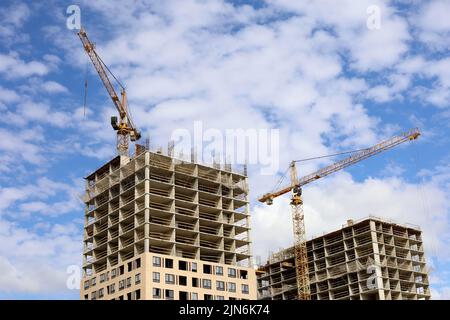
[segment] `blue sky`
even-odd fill
[[[194,121],[201,121],[206,129],[280,129],[280,172],[284,172],[290,160],[365,147],[413,127],[420,127],[423,134],[419,140],[368,160],[305,188],[305,206],[307,229],[310,236],[338,228],[349,218],[358,219],[372,214],[399,222],[419,225],[423,230],[434,298],[450,299],[449,261],[450,175],[449,159],[450,37],[449,2],[404,0],[390,1],[298,1],[291,0],[238,1],[118,1],[2,1],[0,11],[0,186],[0,298],[78,299],[78,291],[66,288],[68,266],[81,264],[83,205],[79,198],[83,191],[83,177],[115,155],[115,136],[108,119],[115,111],[75,32],[66,28],[66,8],[74,3],[81,8],[81,20],[102,58],[126,86],[135,122],[154,147],[165,146],[174,130],[182,128],[192,131]],[[273,207],[259,206],[254,199],[271,188],[279,178],[275,175],[262,175],[257,164],[248,168],[252,204],[254,253],[263,258],[267,253],[292,244],[290,214],[287,201],[277,201]],[[380,10],[380,29],[367,28],[368,8],[374,4]],[[328,159],[299,166],[299,174],[305,174],[332,161]],[[89,85],[86,111],[83,107],[83,87],[86,73]]]

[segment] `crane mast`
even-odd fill
[[[296,161],[292,161],[289,168],[290,174],[290,185],[270,193],[265,194],[257,200],[270,205],[273,203],[273,199],[284,194],[291,192],[291,202],[293,226],[295,263],[298,293],[298,300],[310,300],[311,296],[310,291],[307,250],[306,241],[306,232],[304,218],[302,191],[302,186],[329,175],[384,151],[388,150],[405,142],[417,139],[420,135],[420,131],[417,128],[400,135],[381,142],[369,148],[356,152],[350,156],[298,179],[296,167]]]
[[[117,148],[119,155],[129,155],[129,140],[134,141],[139,140],[141,136],[139,130],[134,125],[129,113],[127,106],[126,90],[113,75],[114,79],[118,82],[121,88],[121,98],[120,100],[108,76],[107,71],[112,74],[99,56],[95,50],[95,45],[90,41],[84,28],[81,28],[79,32],[77,33],[83,45],[83,47],[93,64],[109,95],[119,114],[119,121],[117,121],[117,117],[111,117],[111,124],[113,129],[117,131]]]

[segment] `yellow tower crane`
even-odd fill
[[[295,262],[298,292],[298,300],[310,300],[310,291],[305,227],[303,206],[302,191],[303,186],[354,164],[377,154],[392,148],[405,142],[417,139],[420,135],[420,131],[416,128],[406,133],[391,138],[366,149],[355,151],[352,155],[308,175],[300,178],[297,177],[296,163],[302,160],[292,161],[289,168],[290,174],[290,184],[283,188],[263,195],[258,200],[269,205],[273,204],[273,199],[290,192],[292,193],[291,200],[293,226]]]
[[[128,108],[125,88],[116,78],[98,55],[95,49],[95,45],[90,41],[84,28],[81,28],[79,32],[77,33],[83,45],[84,49],[88,55],[101,79],[119,114],[119,122],[116,116],[111,117],[111,124],[113,129],[117,131],[117,149],[119,155],[129,155],[129,140],[134,141],[139,140],[141,136],[140,132],[133,123]],[[121,98],[120,100],[108,76],[107,71],[111,74],[121,88]]]

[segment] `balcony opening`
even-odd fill
[[[173,268],[173,259],[167,259],[166,257],[165,262],[165,268]]]
[[[185,276],[179,276],[178,282],[179,280],[178,284],[182,286],[187,286],[187,277]]]
[[[203,273],[208,274],[212,274],[212,270],[211,265],[205,264],[203,266]]]
[[[188,263],[185,261],[181,261],[180,259],[179,264],[179,270],[187,271],[188,269]]]
[[[188,293],[183,291],[180,291],[179,294],[179,300],[188,300]]]

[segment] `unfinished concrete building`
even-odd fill
[[[207,166],[190,161],[181,161],[161,152],[153,152],[138,146],[135,157],[118,156],[86,177],[86,199],[83,263],[83,276],[80,295],[82,299],[219,299],[256,299],[256,275],[251,263],[248,191],[246,173],[231,172],[231,167]]]
[[[396,300],[403,300],[430,299],[430,291],[422,241],[421,231],[416,227],[396,224],[377,218],[371,217],[358,222],[350,221],[341,229],[313,239],[307,242],[311,299],[316,300],[346,299],[355,300],[363,299]],[[258,299],[280,300],[297,298],[296,275],[294,265],[294,258],[293,247],[271,255],[266,265],[259,267],[257,280],[258,284]]]

